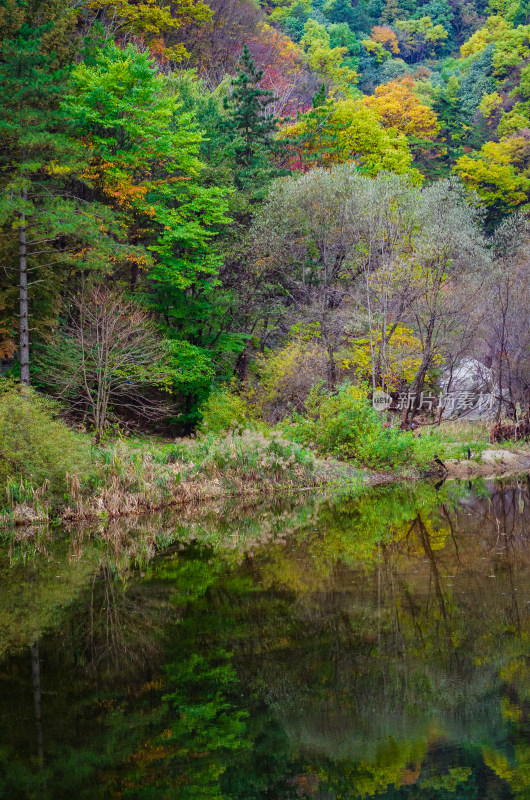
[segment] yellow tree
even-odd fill
[[[397,36],[391,28],[384,26],[373,26],[371,33],[371,39],[375,42],[379,43],[392,54],[397,55],[400,51]]]
[[[292,167],[306,169],[316,165],[327,165],[355,161],[368,175],[375,175],[381,171],[392,171],[398,174],[411,174],[417,181],[422,180],[418,171],[411,167],[412,155],[405,135],[394,128],[386,129],[378,112],[367,106],[362,99],[348,98],[344,99],[329,99],[326,103],[299,117],[296,122],[283,128],[279,136],[292,140],[298,158]]]
[[[96,12],[104,12],[107,24],[114,33],[123,32],[142,37],[152,49],[178,62],[188,55],[185,46],[179,43],[167,49],[163,43],[163,35],[177,30],[183,26],[193,22],[198,23],[210,21],[212,14],[210,7],[202,0],[174,0],[169,4],[160,3],[159,0],[142,0],[138,2],[131,0],[89,0],[88,7]]]
[[[462,46],[460,50],[462,57],[475,56],[483,52],[489,44],[496,44],[511,28],[510,23],[505,19],[498,15],[488,17],[483,27],[476,31]]]
[[[377,87],[373,96],[367,96],[363,98],[364,104],[378,113],[386,128],[393,128],[408,136],[426,139],[431,139],[435,137],[440,129],[435,112],[421,101],[414,92],[415,81],[409,74]]]
[[[530,25],[518,25],[514,27],[499,14],[488,18],[484,26],[473,34],[470,38],[461,48],[461,55],[465,58],[469,56],[476,56],[483,52],[489,44],[495,44],[493,56],[494,75],[501,77],[509,76],[513,69],[523,66],[530,56]]]
[[[488,209],[488,223],[495,224],[506,214],[518,207],[526,208],[530,191],[530,144],[523,136],[515,136],[500,142],[487,142],[478,153],[471,155],[463,155],[457,161],[455,171],[467,187],[475,190],[484,201]]]

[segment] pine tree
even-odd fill
[[[238,66],[238,72],[232,81],[232,92],[225,102],[228,115],[224,126],[228,133],[238,132],[232,145],[235,163],[235,182],[238,189],[249,190],[256,200],[266,192],[266,186],[270,180],[280,173],[271,162],[271,157],[280,149],[274,138],[278,123],[277,118],[267,109],[274,100],[273,92],[259,87],[264,71],[256,69],[253,59],[246,44]]]
[[[6,0],[0,11],[0,93],[4,101],[0,123],[0,221],[4,261],[18,272],[19,302],[19,353],[21,381],[30,384],[30,325],[31,285],[40,283],[36,297],[45,295],[52,285],[54,292],[62,280],[53,273],[56,265],[74,261],[78,266],[103,265],[107,259],[111,242],[105,235],[113,226],[113,218],[96,204],[88,209],[79,194],[87,194],[87,187],[82,185],[83,154],[70,135],[68,118],[61,108],[71,60],[71,26],[65,22],[69,15],[67,3],[45,2],[48,21],[44,24],[33,22],[39,11],[39,3],[32,4],[19,0]]]
[[[312,100],[312,104],[313,110],[325,104],[327,96],[327,92],[326,87],[323,82],[320,88],[317,93],[313,96]]]

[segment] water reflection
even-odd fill
[[[0,718],[0,798],[215,798],[226,800],[381,798],[385,800],[499,800],[530,797],[528,626],[529,589],[530,483],[527,479],[495,484],[386,487],[355,498],[330,499],[315,497],[253,507],[223,506],[190,510],[178,519],[162,516],[104,528],[96,533],[72,531],[69,538],[11,541],[5,548],[0,585]]]

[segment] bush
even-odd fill
[[[321,387],[314,387],[306,403],[306,416],[294,415],[291,422],[283,428],[286,435],[298,442],[311,445],[320,453],[356,460],[366,466],[378,468],[395,468],[411,462],[419,466],[425,466],[433,457],[437,442],[431,437],[419,440],[410,432],[402,432],[397,428],[384,427],[384,417],[374,409],[361,389],[345,383],[335,395],[323,391]]]
[[[290,342],[280,349],[259,359],[259,375],[260,379],[256,399],[262,415],[270,422],[277,422],[287,413],[293,410],[301,412],[314,384],[325,379],[327,374],[327,356],[324,348],[318,340],[304,341],[303,339]]]
[[[228,389],[224,389],[212,393],[199,409],[202,419],[199,430],[204,433],[218,433],[246,427],[252,419],[252,412],[248,405],[243,398]]]
[[[37,488],[48,481],[50,491],[59,495],[66,491],[66,475],[75,475],[79,479],[86,478],[91,468],[91,447],[83,436],[74,432],[54,416],[54,406],[29,389],[11,388],[0,394],[0,500],[6,497],[8,483],[12,489],[15,484]]]

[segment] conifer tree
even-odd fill
[[[312,104],[313,110],[325,104],[327,96],[327,92],[326,88],[325,83],[323,83],[317,93],[313,96],[312,100]]]
[[[73,260],[79,268],[105,264],[112,242],[105,235],[113,230],[113,216],[98,204],[87,205],[81,196],[89,197],[89,189],[82,181],[83,153],[70,135],[68,117],[61,108],[72,58],[72,31],[75,18],[61,0],[46,2],[46,22],[40,23],[39,3],[28,3],[23,0],[5,0],[0,12],[0,93],[3,99],[0,121],[0,218],[4,263],[18,273],[19,301],[19,354],[21,382],[30,384],[30,327],[31,285],[40,283],[38,294],[43,297],[46,281],[56,287],[61,284],[52,268]]]
[[[238,66],[238,71],[232,82],[232,93],[224,102],[228,113],[225,126],[227,132],[237,134],[232,145],[235,164],[235,182],[238,189],[249,190],[253,195],[260,188],[257,195],[251,199],[260,199],[265,192],[267,183],[280,172],[271,164],[271,156],[279,150],[274,137],[279,122],[269,110],[269,106],[274,100],[273,92],[259,87],[264,71],[257,69],[246,44]]]

